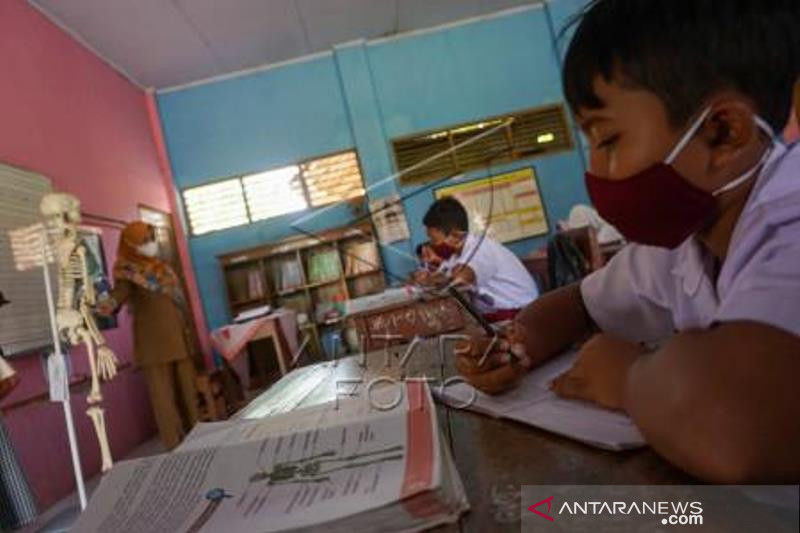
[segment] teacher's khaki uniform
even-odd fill
[[[141,368],[147,383],[153,411],[162,441],[169,450],[176,447],[198,420],[198,400],[195,380],[196,376],[194,360],[196,348],[185,312],[166,294],[147,290],[127,280],[118,279],[112,294],[119,305],[128,304],[133,317],[134,343],[134,361]]]

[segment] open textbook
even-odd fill
[[[434,391],[440,399],[449,405],[462,407],[496,417],[510,419],[533,426],[601,448],[615,451],[645,446],[645,441],[638,429],[625,414],[600,408],[586,402],[560,398],[549,389],[550,382],[571,367],[577,356],[577,352],[568,352],[550,361],[529,373],[516,388],[504,394],[493,396],[482,393],[464,382],[442,388],[434,387]]]
[[[127,533],[196,532],[256,533],[293,530],[314,531],[415,531],[455,521],[468,507],[464,490],[448,449],[439,435],[435,411],[428,388],[423,382],[408,382],[388,400],[372,395],[320,405],[262,419],[199,424],[182,445],[172,453],[117,463],[102,481],[75,527],[74,531]],[[385,408],[399,397],[392,409]]]

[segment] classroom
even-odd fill
[[[784,0],[1,0],[0,10],[0,269],[0,531],[172,533],[351,530],[366,531],[646,531],[700,524],[722,531],[799,531],[800,479],[800,146],[800,2]]]

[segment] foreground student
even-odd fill
[[[423,219],[433,252],[444,261],[440,269],[455,283],[475,288],[475,305],[490,322],[509,320],[538,296],[538,289],[531,275],[512,251],[487,236],[468,233],[468,214],[458,200],[452,197],[446,197],[433,202]]]
[[[578,284],[544,295],[518,315],[513,342],[524,346],[525,357],[512,365],[502,346],[480,367],[476,357],[488,343],[477,338],[459,351],[458,368],[471,383],[487,392],[499,393],[513,386],[522,374],[599,330],[582,348],[575,366],[552,384],[557,393],[627,411],[655,450],[687,472],[717,482],[800,481],[800,403],[797,392],[800,381],[800,148],[784,146],[774,138],[789,118],[792,87],[800,68],[800,4],[795,0],[599,0],[586,7],[563,64],[566,97],[591,145],[586,185],[598,212],[633,242],[603,268]]]

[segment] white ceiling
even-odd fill
[[[279,62],[330,49],[335,45],[361,38],[368,39],[425,28],[527,4],[538,3],[542,0],[28,0],[31,4],[92,49],[133,81],[144,87],[165,88],[258,66]]]

